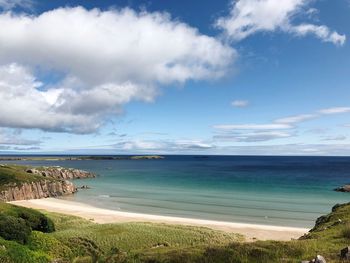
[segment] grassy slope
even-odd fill
[[[34,231],[29,243],[25,246],[0,239],[0,262],[29,262],[22,259],[28,257],[34,262],[47,262],[55,258],[64,258],[69,262],[89,262],[93,259],[101,260],[97,262],[212,262],[262,263],[267,262],[299,262],[303,259],[309,260],[318,253],[326,257],[327,262],[339,262],[339,250],[350,244],[350,203],[337,208],[330,214],[320,219],[313,231],[302,239],[288,242],[262,241],[251,243],[243,243],[240,236],[212,230],[206,228],[144,223],[131,223],[99,225],[81,218],[53,213],[46,213],[55,223],[57,231],[49,234]],[[12,209],[10,205],[1,204],[0,209]]]
[[[18,185],[22,185],[23,183],[27,183],[39,181],[44,180],[53,180],[55,179],[46,178],[42,176],[28,173],[25,171],[29,168],[25,166],[15,165],[1,165],[0,168],[0,191],[6,190],[9,186]]]
[[[330,214],[322,218],[312,232],[302,239],[288,242],[262,241],[251,243],[238,242],[240,237],[204,228],[139,223],[96,225],[88,221],[73,217],[54,214],[48,214],[56,223],[58,230],[53,236],[69,246],[69,237],[82,237],[93,240],[105,254],[115,246],[133,257],[137,255],[138,260],[158,262],[245,262],[249,263],[258,262],[282,262],[299,262],[303,259],[311,259],[317,254],[325,255],[327,262],[339,262],[339,250],[350,244],[350,235],[346,235],[350,222],[350,205],[346,204],[337,208]],[[167,246],[154,247],[159,243]]]

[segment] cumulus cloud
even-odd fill
[[[231,105],[234,107],[240,107],[238,108],[247,107],[249,105],[249,101],[245,100],[235,100],[231,102]]]
[[[44,130],[83,133],[96,131],[107,117],[120,113],[123,105],[133,100],[150,101],[154,100],[160,87],[176,83],[180,84],[190,80],[201,80],[218,78],[224,75],[235,58],[235,50],[212,37],[200,34],[195,28],[174,20],[166,13],[137,12],[127,9],[102,11],[98,9],[88,10],[81,7],[57,9],[35,16],[8,12],[0,14],[0,87],[0,127],[40,128]],[[43,72],[49,76],[52,72],[62,75],[61,80],[50,85],[41,82],[39,77]]]
[[[336,45],[343,45],[346,40],[346,36],[333,31],[324,25],[317,25],[309,23],[295,24],[293,22],[294,18],[301,15],[310,16],[310,9],[315,14],[315,9],[305,8],[310,4],[311,0],[236,0],[232,0],[230,8],[230,14],[225,17],[220,17],[216,22],[217,27],[224,30],[225,34],[231,39],[235,41],[239,41],[253,34],[260,32],[269,32],[280,31],[293,34],[298,36],[313,35],[325,42],[330,42]]]

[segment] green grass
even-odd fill
[[[175,225],[148,223],[130,223],[108,224],[97,224],[93,223],[88,220],[73,216],[63,215],[55,213],[46,213],[54,222],[57,231],[51,234],[58,239],[69,244],[70,237],[79,237],[92,240],[100,247],[102,251],[107,252],[116,246],[123,251],[137,251],[145,249],[153,249],[159,245],[159,247],[165,246],[175,248],[179,248],[191,246],[216,245],[221,244],[227,244],[231,242],[239,241],[243,241],[243,236],[237,234],[233,234],[217,231],[202,227],[196,227]]]
[[[59,258],[65,262],[159,262],[184,263],[188,262],[203,263],[219,263],[223,262],[248,263],[300,262],[302,260],[310,260],[317,254],[321,254],[326,258],[328,263],[339,262],[339,251],[350,243],[348,232],[350,221],[350,204],[335,207],[332,213],[320,218],[312,231],[301,239],[287,242],[269,241],[260,241],[249,243],[242,242],[242,236],[212,230],[208,228],[161,224],[144,223],[96,224],[88,220],[73,216],[63,215],[55,213],[45,213],[55,224],[56,232],[48,233],[33,231],[27,245],[21,245],[17,243],[0,239],[0,262],[47,262]],[[10,210],[15,208],[6,204],[1,204],[0,208],[4,207]],[[26,256],[32,261],[22,261]]]
[[[93,253],[101,255],[109,255],[114,248],[118,249],[119,256],[124,258],[125,262],[168,262],[177,263],[194,262],[203,263],[208,262],[219,263],[224,262],[247,263],[299,262],[303,260],[310,260],[318,254],[325,256],[328,262],[339,262],[339,251],[350,243],[349,236],[343,234],[345,230],[349,229],[350,219],[350,204],[335,207],[332,213],[320,218],[314,229],[300,240],[295,240],[287,242],[269,241],[260,241],[249,243],[241,242],[243,237],[205,228],[145,223],[130,223],[97,225],[89,221],[71,216],[65,216],[49,213],[48,216],[52,218],[56,224],[58,231],[51,235],[69,247],[74,243],[79,243],[80,241],[71,237],[81,238],[79,240],[92,240],[98,249]]]

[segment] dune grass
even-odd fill
[[[328,263],[340,262],[339,255],[340,250],[349,245],[350,203],[334,207],[332,212],[318,219],[315,226],[310,233],[299,240],[293,240],[288,242],[268,241],[258,241],[249,243],[241,242],[244,237],[234,234],[230,234],[201,227],[195,227],[163,224],[143,223],[96,224],[88,220],[73,216],[54,213],[45,213],[55,224],[56,231],[52,233],[45,233],[33,231],[26,246],[12,241],[6,241],[0,238],[0,262],[13,262],[17,263],[32,262],[50,262],[55,259],[59,259],[63,262],[105,262],[109,263],[125,262],[136,262],[207,263],[219,263],[223,262],[244,263],[262,263],[299,262],[303,260],[310,260],[320,253],[326,258]],[[2,204],[2,206],[10,210],[14,208],[10,205]]]
[[[79,237],[92,240],[105,252],[117,247],[123,251],[136,251],[146,249],[153,249],[156,247],[166,247],[179,248],[193,246],[214,245],[227,244],[232,242],[243,241],[243,236],[238,234],[216,231],[208,228],[176,225],[148,223],[130,223],[108,224],[96,224],[84,219],[78,217],[58,214],[54,213],[45,213],[54,221],[57,231],[51,235],[68,244],[71,237]]]

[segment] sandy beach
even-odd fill
[[[238,233],[244,235],[247,241],[258,240],[276,240],[285,241],[298,238],[308,231],[310,229],[301,228],[274,226],[249,224],[208,220],[176,217],[145,214],[125,212],[105,209],[95,207],[82,203],[52,198],[45,199],[40,199],[16,201],[10,203],[16,205],[31,208],[78,216],[100,224],[109,223],[136,222],[148,222],[174,224],[208,227],[216,230],[220,230],[233,233]]]

